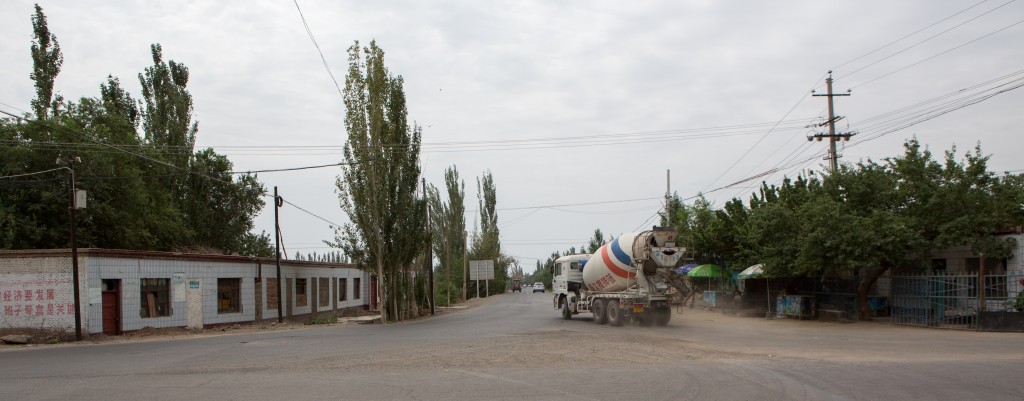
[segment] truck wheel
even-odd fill
[[[666,326],[669,322],[671,318],[671,309],[667,308],[662,308],[660,309],[656,309],[655,312],[651,318],[653,319],[656,326]]]
[[[619,307],[619,302],[616,300],[610,300],[607,305],[607,316],[608,324],[612,326],[622,326],[623,322],[623,318],[621,309]]]
[[[564,300],[562,303],[562,318],[565,320],[570,320],[572,315],[569,305],[569,304],[568,300]]]
[[[607,323],[606,306],[604,300],[597,299],[593,301],[591,306],[591,310],[594,317],[594,322],[600,325]]]

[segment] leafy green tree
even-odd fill
[[[162,47],[158,44],[152,44],[151,49],[153,65],[146,68],[144,73],[138,75],[141,86],[145,106],[142,125],[146,141],[167,159],[173,165],[184,168],[188,165],[194,149],[195,139],[198,129],[198,122],[192,122],[193,103],[191,95],[187,89],[189,70],[185,65],[171,60],[167,62],[163,61]]]
[[[595,229],[594,235],[589,241],[586,247],[586,253],[595,253],[600,247],[606,243],[610,242],[610,239],[606,241],[600,229]]]
[[[187,195],[181,211],[186,224],[193,232],[192,243],[198,246],[205,246],[233,253],[243,251],[245,241],[254,241],[256,245],[263,240],[247,238],[254,227],[252,217],[260,211],[265,204],[262,198],[264,188],[254,175],[244,174],[234,179],[231,173],[233,165],[228,158],[208,148],[196,153],[189,169],[191,173],[186,176],[185,186]],[[266,243],[270,242],[268,236]]]
[[[494,280],[488,281],[489,291],[494,292],[503,292],[506,286],[506,281],[508,277],[508,269],[514,260],[501,252],[500,231],[498,227],[498,217],[496,208],[497,200],[496,187],[491,173],[488,169],[477,181],[480,222],[480,231],[474,234],[470,250],[470,260],[494,260]]]
[[[34,81],[36,92],[36,98],[30,102],[36,118],[45,120],[49,115],[48,111],[54,106],[52,102],[54,82],[61,69],[63,58],[57,38],[49,31],[46,18],[40,6],[35,3],[35,13],[32,18],[32,22],[34,37],[31,49],[31,53],[33,61],[33,70],[29,77]]]
[[[53,82],[62,61],[56,38],[48,29],[41,10],[38,6],[32,22],[36,37],[32,49],[34,68],[32,77],[37,88],[37,99],[33,102],[36,118],[0,119],[0,144],[4,157],[0,159],[0,175],[13,175],[54,169],[54,160],[75,160],[76,186],[89,193],[89,207],[77,212],[79,246],[150,250],[215,249],[219,252],[269,256],[269,237],[250,233],[252,218],[262,205],[262,188],[254,177],[242,176],[232,183],[229,160],[208,150],[200,153],[197,163],[191,164],[191,149],[179,149],[184,169],[218,177],[222,181],[214,184],[198,175],[187,175],[153,162],[162,159],[170,146],[157,146],[140,138],[137,130],[143,121],[149,128],[156,120],[185,121],[194,139],[196,125],[191,122],[191,99],[183,84],[187,81],[187,68],[174,62],[169,65],[159,62],[148,71],[149,108],[146,113],[140,112],[140,103],[124,90],[116,77],[110,76],[100,86],[100,98],[84,97],[75,102],[52,98]],[[68,245],[68,227],[66,171],[58,171],[19,180],[0,180],[0,248],[62,248]],[[171,98],[185,98],[185,112],[161,114],[156,111],[175,109],[161,106],[169,102],[165,84],[151,84],[168,80],[180,83]],[[186,184],[190,178],[208,189],[193,191]],[[168,74],[155,73],[165,69]],[[112,151],[112,146],[124,151]]]
[[[402,77],[392,76],[384,65],[384,52],[373,40],[369,47],[360,49],[358,42],[349,48],[349,66],[344,93],[346,108],[345,122],[348,140],[344,148],[344,159],[350,163],[336,182],[340,204],[352,222],[337,231],[333,245],[338,246],[358,265],[375,272],[378,278],[378,295],[382,300],[380,307],[384,321],[397,321],[412,313],[400,300],[414,298],[405,293],[413,286],[410,280],[411,264],[420,252],[425,233],[424,216],[426,203],[413,197],[419,182],[420,127],[409,125]]]
[[[435,269],[436,284],[440,285],[451,286],[451,290],[445,290],[445,303],[450,295],[454,295],[461,299],[461,290],[464,286],[464,260],[466,235],[465,208],[464,201],[465,197],[464,182],[460,181],[458,171],[454,165],[445,170],[445,183],[447,194],[447,202],[442,201],[438,189],[432,185],[428,185],[428,203],[430,208],[432,245],[435,257],[439,259],[439,265]]]

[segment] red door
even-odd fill
[[[120,280],[103,280],[102,305],[103,334],[110,335],[117,335],[121,334],[120,298],[119,294],[120,286]]]

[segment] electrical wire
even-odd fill
[[[4,176],[0,176],[0,179],[7,179],[21,177],[43,174],[60,170],[67,169],[64,167],[47,170],[35,172],[20,174]]]
[[[946,33],[976,20],[984,16],[1010,4],[1017,0],[1011,0],[1005,3],[983,13],[931,36],[898,51],[861,67],[844,75],[843,78],[847,78],[857,73],[916,47]],[[930,27],[936,24],[934,24],[929,26]]]
[[[729,172],[764,140],[767,136],[769,134],[774,131],[776,127],[790,115],[807,97],[805,91],[798,100],[779,120],[772,128],[767,131],[749,148],[726,169],[707,185],[705,189],[714,185]],[[828,74],[826,73],[816,79],[812,85],[812,88],[823,78]]]
[[[910,37],[957,16],[982,4],[987,2],[989,0],[983,0],[975,4],[925,27],[920,29],[900,38],[873,50],[845,62],[837,66],[832,68],[832,70],[837,70],[847,65],[877,52]]]
[[[877,81],[908,69],[946,54],[996,34],[1006,30],[1022,23],[1024,23],[1024,18],[1018,21],[982,36],[941,52],[916,62],[910,64],[890,72],[866,81],[860,83],[850,87],[851,90],[855,88],[862,87]]]
[[[299,14],[304,27],[309,37],[316,48],[326,70],[343,101],[344,101],[344,95],[326,60],[320,47],[299,5],[297,0],[293,0]]]
[[[340,228],[342,225],[329,220],[325,218],[307,210],[289,201],[282,198],[282,202],[290,205],[296,208],[301,211],[302,211],[327,223],[330,224],[330,228]]]

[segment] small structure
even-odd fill
[[[119,334],[144,328],[184,327],[201,328],[211,325],[250,322],[278,318],[278,279],[274,259],[221,255],[98,249],[83,249],[78,251],[80,274],[79,302],[83,331],[89,333]],[[47,250],[0,251],[0,327],[7,329],[30,329],[74,331],[75,306],[70,250]],[[281,260],[282,316],[292,320],[324,313],[342,313],[348,310],[360,310],[368,308],[370,275],[351,264]]]

